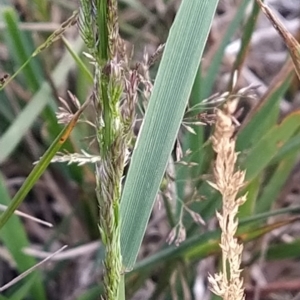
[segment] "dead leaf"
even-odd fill
[[[264,4],[261,0],[257,0],[257,2],[266,16],[271,22],[274,27],[278,32],[280,34],[289,50],[291,56],[294,64],[295,70],[300,81],[300,45],[296,39],[293,36],[285,27],[282,23],[273,13],[268,6]]]

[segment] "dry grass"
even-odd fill
[[[245,171],[235,171],[237,158],[237,154],[235,151],[235,139],[232,137],[235,129],[232,119],[230,105],[225,105],[224,110],[217,110],[216,117],[216,124],[214,133],[211,139],[214,151],[217,153],[214,170],[215,183],[210,183],[210,185],[220,192],[222,196],[222,213],[217,212],[217,216],[221,230],[221,240],[220,245],[222,252],[222,271],[208,278],[211,285],[211,290],[217,295],[221,297],[225,300],[241,300],[245,298],[240,266],[242,257],[243,245],[239,243],[235,236],[238,226],[238,221],[236,217],[240,206],[246,201],[246,197],[237,197],[238,192],[244,183]]]

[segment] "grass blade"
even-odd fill
[[[194,81],[208,35],[212,20],[218,0],[187,0],[182,3],[170,32],[153,91],[141,130],[135,148],[127,179],[125,185],[121,202],[121,217],[122,221],[121,244],[123,263],[126,269],[131,269],[135,262],[157,192],[167,164],[168,159],[175,141],[176,137]]]
[[[273,126],[249,152],[246,158],[242,163],[242,167],[240,168],[247,170],[246,175],[246,180],[250,181],[262,171],[271,161],[273,157],[277,154],[280,149],[295,133],[299,129],[300,125],[299,119],[300,111],[296,111],[288,116],[278,125]]]
[[[4,244],[13,258],[17,266],[17,270],[21,273],[28,269],[36,264],[35,259],[29,256],[24,254],[21,249],[29,246],[29,242],[24,228],[22,223],[18,217],[15,215],[10,218],[5,227],[1,231],[0,239]],[[32,298],[38,300],[45,299],[46,295],[45,291],[42,284],[42,277],[40,275],[36,277],[31,275],[26,279],[32,283],[33,279],[35,284],[31,285],[29,282],[30,291]],[[7,205],[10,203],[10,198],[7,189],[5,185],[5,181],[0,172],[0,203]],[[23,294],[23,298],[24,300],[26,294]],[[21,299],[19,298],[9,298],[12,299]],[[25,285],[28,286],[27,282]],[[20,291],[24,289],[20,289]],[[27,292],[23,291],[25,293]]]
[[[62,23],[60,27],[49,36],[46,41],[37,48],[30,56],[22,51],[23,49],[23,45],[26,45],[24,38],[17,26],[17,23],[13,11],[9,10],[4,14],[6,18],[8,28],[11,28],[11,34],[14,38],[14,42],[15,46],[18,50],[18,55],[23,63],[19,69],[10,77],[2,83],[0,81],[0,91],[11,81],[23,70],[28,69],[27,73],[27,77],[32,78],[36,78],[36,72],[30,68],[29,69],[31,60],[41,52],[51,46],[53,42],[59,39],[66,30],[71,26],[75,25],[77,21],[78,11],[73,12],[72,16],[64,22]],[[15,35],[16,31],[19,33],[16,39]]]
[[[224,51],[227,45],[239,26],[239,24],[243,21],[246,9],[249,4],[249,0],[243,0],[239,6],[232,21],[229,25],[224,35],[218,48],[211,61],[211,63],[203,80],[202,98],[206,98],[210,96],[216,76],[220,70],[223,57]]]
[[[167,247],[159,252],[149,257],[144,259],[136,264],[134,271],[140,271],[144,272],[148,269],[152,268],[156,265],[161,264],[166,262],[170,262],[174,259],[182,258],[194,260],[205,258],[211,255],[218,254],[220,251],[219,245],[220,239],[220,230],[216,230],[193,236],[177,247],[173,246]],[[268,217],[265,215],[261,214],[256,216],[250,221],[242,220],[239,228],[236,236],[244,242],[247,242],[258,238],[273,230],[294,222],[296,218],[292,218],[285,220],[272,223],[268,225],[256,224],[253,228],[245,225]]]
[[[19,143],[27,131],[33,124],[36,119],[45,107],[48,104],[52,102],[52,97],[51,88],[48,83],[44,82],[38,92],[34,96],[29,103],[18,116],[13,123],[8,129],[2,136],[0,140],[0,145],[1,149],[0,156],[0,164],[9,156]],[[52,76],[54,84],[58,86],[63,82],[72,66],[74,65],[74,61],[71,59],[69,54],[66,54],[61,60],[53,72]],[[79,52],[83,45],[83,41],[79,37],[73,46],[74,51]]]
[[[257,213],[266,212],[270,210],[280,194],[287,179],[295,165],[298,153],[293,153],[284,158],[278,165],[274,171],[269,181],[264,188],[261,195],[258,200],[256,210]]]
[[[287,90],[290,84],[292,76],[293,70],[291,61],[288,61],[283,67],[276,77],[272,81],[268,89],[258,104],[250,112],[246,118],[243,122],[239,130],[237,141],[237,150],[241,151],[246,149],[256,144],[260,139],[276,122],[278,118],[279,112],[279,103],[282,98]]]
[[[296,73],[299,79],[300,79],[300,45],[298,42],[284,26],[281,22],[272,12],[268,6],[264,4],[261,0],[257,0],[257,1],[261,8],[263,12],[271,22],[273,26],[278,32],[280,34],[289,50],[291,56],[293,61]]]
[[[18,74],[20,70],[23,70],[24,79],[28,86],[30,90],[35,92],[39,87],[42,81],[43,77],[41,67],[36,60],[32,60],[28,58],[33,50],[32,40],[30,35],[21,31],[18,26],[18,22],[15,10],[9,8],[4,10],[3,15],[6,24],[7,32],[7,38],[8,42],[11,46],[11,51],[15,59],[21,67],[12,77],[5,81],[5,85]]]
[[[0,230],[14,212],[18,207],[36,182],[43,173],[51,161],[53,157],[67,139],[77,122],[81,114],[87,105],[89,103],[90,99],[85,102],[72,118],[68,125],[64,128],[51,145],[40,160],[33,169],[29,175],[26,179],[21,187],[14,197],[7,209],[0,217]]]

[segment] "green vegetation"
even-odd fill
[[[3,291],[0,299],[99,299],[100,294],[106,299],[130,299],[150,281],[152,288],[146,291],[143,299],[192,299],[193,289],[198,273],[197,264],[211,256],[217,259],[220,255],[220,231],[215,221],[215,211],[221,209],[221,196],[207,181],[214,182],[213,169],[215,156],[211,142],[217,107],[221,109],[238,100],[236,110],[232,112],[232,130],[238,152],[237,168],[246,171],[241,195],[247,195],[247,201],[239,208],[237,236],[249,255],[243,265],[245,276],[262,255],[267,262],[282,259],[292,259],[298,256],[299,237],[295,236],[287,246],[281,239],[266,249],[247,249],[251,241],[258,241],[274,230],[298,221],[299,206],[284,207],[279,195],[298,160],[300,140],[300,110],[295,110],[281,115],[280,104],[283,97],[293,98],[291,88],[299,69],[299,45],[282,26],[278,28],[292,55],[272,79],[262,96],[256,93],[257,87],[241,83],[261,7],[275,25],[279,26],[269,10],[260,2],[246,0],[232,6],[231,15],[221,33],[214,36],[213,21],[219,0],[182,0],[178,8],[173,0],[156,1],[161,5],[134,0],[118,1],[81,0],[78,8],[75,1],[33,0],[24,5],[0,4],[0,49],[4,49],[0,57],[0,204],[8,206],[0,216],[0,237],[5,253],[1,286],[8,282],[66,244],[68,248],[55,255],[51,264],[46,263]],[[237,54],[229,63],[225,48],[238,37],[241,43]],[[51,223],[52,229],[16,214],[16,209]],[[38,250],[30,254],[34,245]],[[201,277],[209,277],[206,270]],[[212,265],[218,273],[217,263]],[[227,61],[227,70],[222,70]]]

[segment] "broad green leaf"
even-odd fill
[[[218,0],[184,0],[181,4],[168,38],[152,94],[134,151],[121,201],[121,247],[124,267],[129,271],[134,265],[159,187],[180,126],[201,58],[208,35],[212,20]]]

